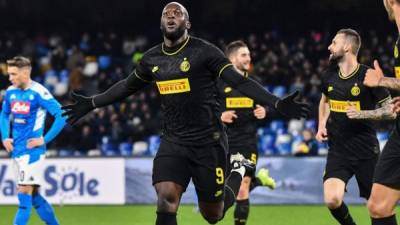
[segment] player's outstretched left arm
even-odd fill
[[[349,105],[346,113],[348,118],[353,119],[359,119],[380,120],[392,120],[396,118],[396,113],[394,113],[393,109],[392,98],[388,97],[381,103],[381,107],[377,109],[373,110],[357,110],[354,106],[350,105]]]
[[[400,79],[399,79],[392,77],[385,77],[381,68],[377,60],[374,60],[374,68],[371,68],[367,70],[366,75],[363,82],[365,86],[372,87],[382,87],[394,90],[400,90]]]
[[[96,108],[102,107],[119,101],[131,95],[142,88],[146,86],[151,82],[141,78],[136,72],[136,70],[127,77],[127,78],[120,81],[115,84],[103,93],[93,96],[89,97],[77,94],[72,92],[71,96],[75,103],[70,105],[63,106],[62,109],[66,111],[61,115],[68,116],[67,122],[73,125],[77,122],[84,116],[91,111]]]
[[[222,70],[220,76],[227,84],[241,92],[243,94],[255,100],[255,101],[264,105],[268,105],[273,107],[282,114],[288,117],[297,119],[309,117],[308,116],[310,112],[310,107],[308,104],[301,102],[297,100],[299,93],[298,91],[292,93],[288,96],[282,99],[280,99],[272,94],[266,90],[259,84],[255,81],[250,78],[240,75],[231,65]]]

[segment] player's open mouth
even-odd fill
[[[172,21],[169,21],[167,24],[167,28],[171,28],[169,29],[174,28],[176,27],[176,23]]]

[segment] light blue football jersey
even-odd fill
[[[46,150],[46,144],[32,149],[26,149],[28,139],[42,137],[44,130],[46,116],[47,112],[60,121],[53,123],[54,129],[53,126],[44,138],[46,143],[50,141],[60,132],[65,124],[65,119],[61,117],[62,112],[60,104],[44,86],[34,81],[32,81],[30,86],[24,90],[11,86],[7,89],[4,97],[1,116],[2,118],[2,122],[0,127],[2,132],[2,140],[9,138],[13,138],[13,146],[12,157],[18,157],[25,154],[38,155],[43,154]],[[12,125],[12,135],[9,137],[7,126],[9,126],[9,122],[9,118]],[[54,133],[50,133],[51,130]]]

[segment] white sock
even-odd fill
[[[245,167],[243,166],[240,167],[236,169],[232,169],[231,172],[236,171],[234,172],[238,172],[241,176],[243,178],[246,171]]]

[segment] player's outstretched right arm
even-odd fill
[[[62,116],[68,116],[67,121],[72,125],[73,125],[89,112],[96,108],[102,107],[119,101],[131,95],[145,86],[151,82],[143,79],[137,75],[136,70],[127,77],[127,78],[120,81],[115,84],[110,88],[104,92],[100,94],[93,96],[89,97],[77,94],[73,92],[71,96],[75,102],[74,104],[64,106],[61,108],[65,111]]]
[[[326,124],[329,117],[330,112],[328,100],[326,96],[322,93],[321,99],[319,105],[318,132],[317,130],[316,139],[317,141],[323,143],[321,142],[326,141],[328,140],[327,133]]]

